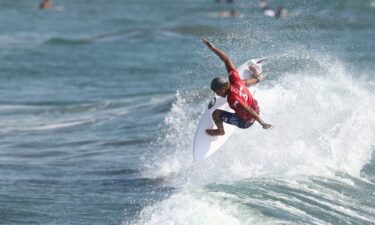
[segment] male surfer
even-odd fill
[[[50,9],[51,8],[51,4],[52,4],[51,0],[43,0],[40,4],[40,9]]]
[[[224,62],[228,73],[229,73],[229,82],[226,78],[218,77],[214,78],[211,83],[211,89],[218,95],[222,97],[227,97],[227,101],[229,105],[236,113],[233,113],[218,109],[215,110],[212,115],[214,121],[218,129],[206,129],[206,134],[213,136],[219,136],[225,134],[223,122],[234,125],[243,129],[249,128],[253,124],[255,120],[261,124],[264,129],[268,129],[272,127],[271,125],[264,122],[259,116],[259,108],[256,100],[252,96],[246,87],[257,83],[263,79],[263,76],[257,66],[250,66],[249,68],[253,73],[253,78],[242,80],[241,79],[234,65],[228,56],[221,50],[217,48],[207,39],[203,37],[202,41],[211,50]]]

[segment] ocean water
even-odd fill
[[[39,1],[0,0],[0,224],[118,224],[122,225],[149,224],[208,224],[375,224],[375,0],[308,0],[269,1],[273,10],[282,4],[288,9],[289,17],[282,19],[267,18],[263,15],[258,1],[237,1],[233,4],[217,3],[213,0],[173,1],[79,0],[54,0],[52,9],[44,12],[38,9]],[[260,105],[262,118],[276,127],[265,131],[257,124],[250,129],[237,131],[215,155],[200,164],[193,163],[192,144],[197,123],[213,93],[209,89],[209,80],[218,75],[226,75],[223,63],[200,42],[201,37],[207,37],[230,56],[237,66],[247,59],[265,57],[269,59],[263,69],[267,79],[250,89]],[[237,17],[222,17],[218,15],[234,8],[241,14]]]

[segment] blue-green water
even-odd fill
[[[38,10],[38,1],[0,0],[0,224],[257,224],[375,224],[375,73],[375,0],[299,1],[270,1],[272,9],[283,3],[290,13],[286,19],[264,17],[257,1],[238,1],[234,4],[216,3],[212,0],[176,1],[72,0],[68,1],[54,0],[51,11]],[[207,37],[229,54],[237,66],[249,58],[268,57],[265,67],[266,79],[251,90],[260,104],[262,117],[277,127],[269,132],[257,125],[247,130],[238,130],[218,152],[202,164],[193,164],[192,145],[196,126],[209,99],[213,96],[208,85],[212,78],[225,72],[223,63],[200,42],[201,37]],[[234,8],[240,12],[240,17],[220,18],[220,12]]]

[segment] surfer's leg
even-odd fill
[[[208,129],[207,128],[206,133],[212,136],[217,136],[224,135],[225,133],[223,124],[223,120],[221,118],[221,113],[224,112],[224,111],[217,109],[212,113],[212,117],[216,126],[217,126],[217,129]]]

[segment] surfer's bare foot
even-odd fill
[[[216,129],[206,129],[206,133],[211,136],[220,136],[225,134],[226,133],[222,130]]]

